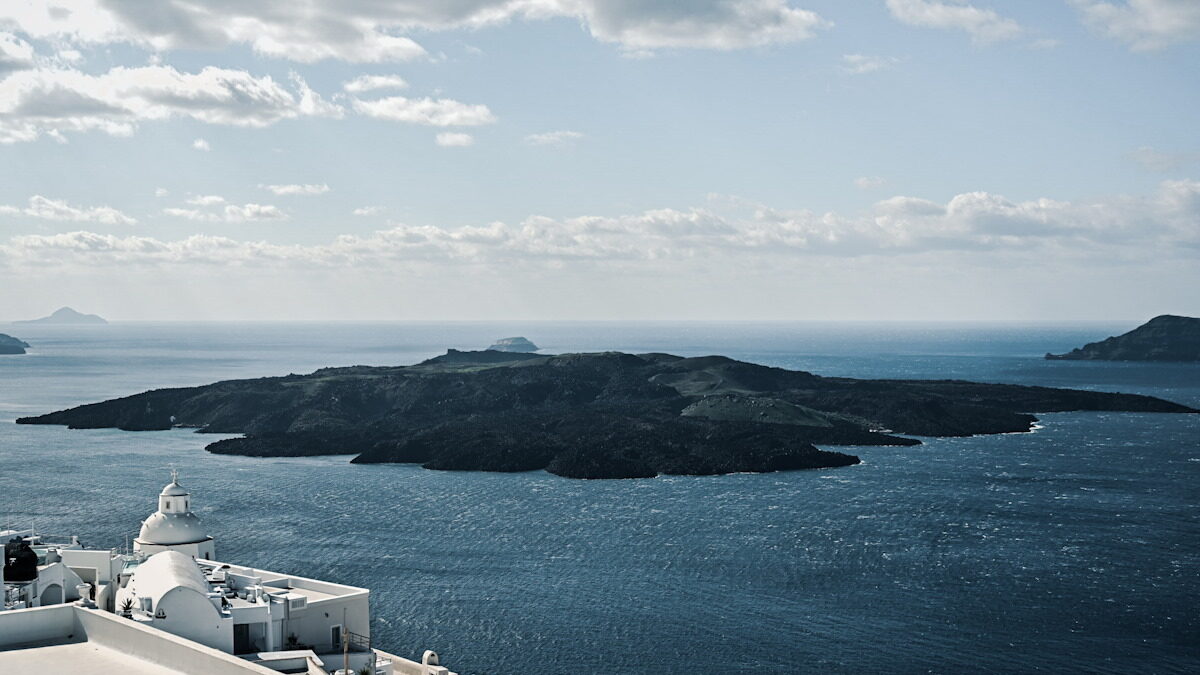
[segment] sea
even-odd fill
[[[373,645],[412,658],[432,648],[451,669],[463,674],[654,673],[1197,673],[1200,665],[1200,414],[1046,413],[1034,433],[924,440],[921,446],[840,448],[863,459],[853,467],[765,474],[584,481],[535,472],[516,474],[430,471],[413,465],[351,465],[348,456],[266,459],[211,455],[202,448],[217,438],[184,430],[137,432],[15,425],[16,418],[157,388],[305,372],[327,366],[412,364],[452,349],[482,349],[498,338],[523,334],[551,353],[610,350],[718,355],[824,375],[872,378],[948,378],[1149,394],[1200,408],[1200,365],[1045,361],[1041,357],[1132,329],[1138,322],[1054,323],[130,323],[95,326],[0,326],[35,346],[27,356],[0,356],[0,525],[78,536],[89,546],[121,547],[131,539],[175,466],[223,560],[370,588]]]

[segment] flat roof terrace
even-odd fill
[[[182,672],[173,668],[133,658],[115,649],[86,642],[70,642],[37,646],[0,653],[0,669],[9,673],[65,672],[82,673],[123,673],[133,675],[174,675]]]
[[[59,673],[133,673],[137,675],[245,675],[249,674],[274,675],[276,671],[240,659],[211,648],[103,611],[68,604],[0,612],[0,673],[46,672]]]
[[[305,596],[310,604],[326,600],[369,594],[368,589],[276,572],[215,561],[196,560],[213,585],[212,573],[224,571],[226,576],[225,585],[237,588],[237,583],[229,577],[258,578],[266,589],[285,589],[292,593]]]

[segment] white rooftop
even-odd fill
[[[210,588],[208,583],[193,559],[176,551],[164,551],[151,556],[137,567],[130,582],[140,598],[152,598],[156,607],[164,594],[178,587],[190,588],[203,595],[209,592]]]
[[[0,673],[111,673],[203,675],[276,675],[275,671],[157,629],[146,627],[104,611],[65,604],[55,606],[0,612]]]
[[[32,673],[63,672],[86,673],[121,673],[133,675],[156,675],[175,674],[183,672],[169,667],[132,658],[117,649],[88,642],[73,642],[38,646],[0,653],[0,665],[5,673]]]

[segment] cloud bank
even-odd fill
[[[375,0],[212,0],[204,3],[187,0],[155,0],[153,11],[139,0],[63,0],[52,7],[47,3],[5,3],[0,6],[0,26],[14,22],[34,38],[85,45],[127,43],[158,52],[179,49],[216,49],[243,44],[262,56],[309,63],[330,59],[359,63],[404,62],[428,57],[427,51],[409,35],[427,31],[491,26],[515,20],[573,19],[581,22],[594,38],[630,50],[685,48],[728,50],[794,42],[807,39],[828,23],[814,12],[793,6],[785,0],[692,0],[685,3],[636,0],[457,0],[450,2],[379,2]]]
[[[181,72],[170,66],[117,67],[97,76],[74,70],[55,69],[19,71],[0,81],[0,144],[35,140],[44,135],[64,141],[64,133],[98,131],[118,136],[129,136],[141,122],[185,118],[205,123],[244,127],[265,127],[280,120],[306,116],[339,116],[342,109],[321,99],[296,75],[291,90],[268,76],[256,77],[242,70],[206,67],[196,73]],[[207,144],[198,138],[197,149],[207,149]]]
[[[984,191],[959,194],[945,203],[900,196],[878,202],[869,213],[856,216],[776,209],[731,198],[706,208],[658,209],[622,216],[585,216],[563,219],[534,216],[516,224],[496,222],[480,226],[453,228],[401,224],[366,235],[345,234],[324,245],[301,245],[243,241],[199,234],[175,240],[80,231],[49,235],[20,235],[0,246],[0,266],[49,265],[121,266],[134,265],[290,265],[352,268],[405,261],[474,264],[655,264],[703,259],[781,261],[802,257],[902,256],[937,251],[1000,251],[1052,253],[1065,257],[1195,256],[1200,249],[1200,181],[1164,181],[1153,195],[1080,203],[1043,199],[1016,202]],[[276,207],[249,204],[208,211],[168,210],[173,215],[200,220],[260,220],[286,217]]]

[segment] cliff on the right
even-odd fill
[[[1200,318],[1166,315],[1161,315],[1127,333],[1089,344],[1064,354],[1046,354],[1044,358],[1052,360],[1094,360],[1191,362],[1200,361]]]

